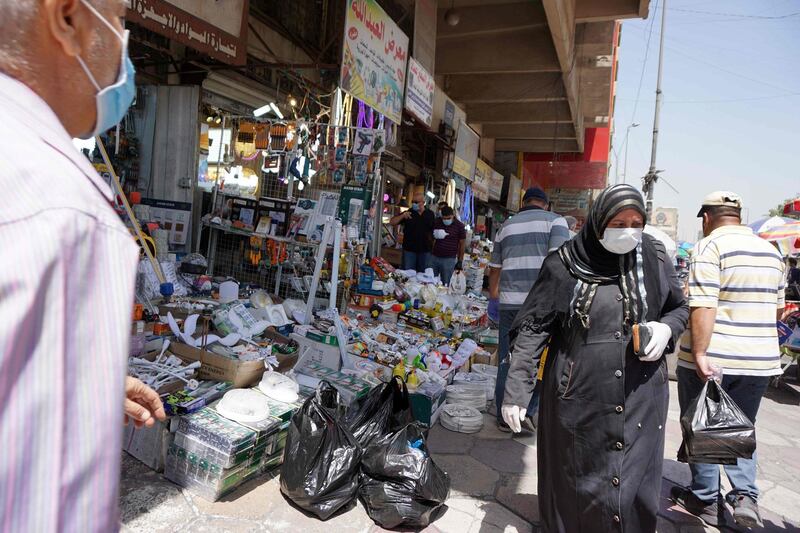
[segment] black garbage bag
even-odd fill
[[[298,506],[324,520],[355,500],[359,485],[359,467],[363,451],[355,438],[343,423],[343,410],[337,390],[326,382],[322,382],[314,395],[306,400],[300,410],[293,416],[289,427],[280,478],[281,491]]]
[[[362,462],[362,484],[359,494],[369,516],[383,528],[410,527],[425,527],[442,515],[446,509],[444,503],[448,497],[450,484],[447,474],[437,466],[429,455],[422,430],[415,424],[409,424],[395,432],[378,439],[365,450]]]
[[[698,396],[681,419],[683,443],[678,453],[678,461],[690,463],[736,464],[738,458],[751,458],[756,448],[756,439],[754,425],[724,390],[717,381],[711,380],[706,383]]]
[[[396,430],[413,421],[407,387],[402,378],[396,376],[387,383],[373,387],[363,399],[349,408],[345,419],[346,425],[357,439],[360,445],[365,448],[376,439],[384,436]]]

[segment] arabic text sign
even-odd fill
[[[195,0],[190,3],[180,0],[131,0],[127,13],[128,20],[208,55],[213,58],[229,64],[246,65],[246,51],[248,0]],[[209,13],[216,13],[212,23],[203,15]],[[237,28],[236,33],[229,33],[232,28]],[[186,11],[180,7],[192,9]]]
[[[554,211],[560,214],[565,214],[575,210],[584,211],[588,210],[591,193],[589,189],[554,188],[546,190]]]
[[[409,39],[374,0],[346,0],[347,7],[340,84],[341,88],[396,123],[401,123]]]
[[[476,165],[475,177],[473,185],[473,189],[475,197],[480,200],[485,202],[488,201],[489,191],[489,180],[493,171],[489,165],[482,160],[478,159]]]
[[[435,84],[433,78],[413,57],[409,59],[408,70],[407,85],[405,99],[405,108],[415,117],[430,128],[432,121]]]
[[[490,200],[500,200],[502,195],[502,191],[504,180],[504,176],[500,173],[492,169],[492,174],[489,181],[489,189],[488,194]]]
[[[459,123],[454,155],[453,172],[470,181],[474,179],[476,165],[476,161],[478,157],[480,138],[476,132],[463,121]]]

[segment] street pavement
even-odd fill
[[[473,435],[453,433],[437,425],[431,430],[428,443],[434,459],[451,477],[451,491],[446,513],[424,532],[431,533],[538,532],[536,436],[523,434],[513,437],[496,429],[493,418],[487,414],[483,430]],[[322,533],[356,532],[375,533],[384,531],[370,520],[361,504],[324,522],[305,515],[287,502],[280,493],[277,474],[252,480],[218,502],[211,503],[173,484],[124,453],[121,492],[121,514],[124,532],[248,532],[252,531]],[[800,531],[800,396],[790,391],[771,388],[763,400],[757,424],[759,470],[758,484],[762,492],[760,503],[765,526],[761,531]],[[681,441],[676,383],[671,382],[671,399],[667,427],[664,472],[658,533],[686,533],[717,532],[716,528],[706,527],[697,519],[677,509],[668,498],[670,487],[676,484],[688,484],[689,467],[674,460]],[[721,531],[740,531],[735,526]]]

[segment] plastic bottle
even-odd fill
[[[392,374],[393,377],[397,376],[405,380],[406,378],[405,364],[402,360],[396,364],[394,368]]]

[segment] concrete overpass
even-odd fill
[[[437,29],[436,58],[436,82],[455,101],[465,108],[469,124],[480,124],[483,138],[494,138],[496,151],[547,152],[582,152],[584,147],[584,129],[588,127],[608,127],[611,113],[612,59],[615,20],[629,18],[647,18],[650,0],[453,0],[452,5],[459,15],[459,23],[453,27],[445,21],[445,14],[451,7],[451,0],[439,2]]]

